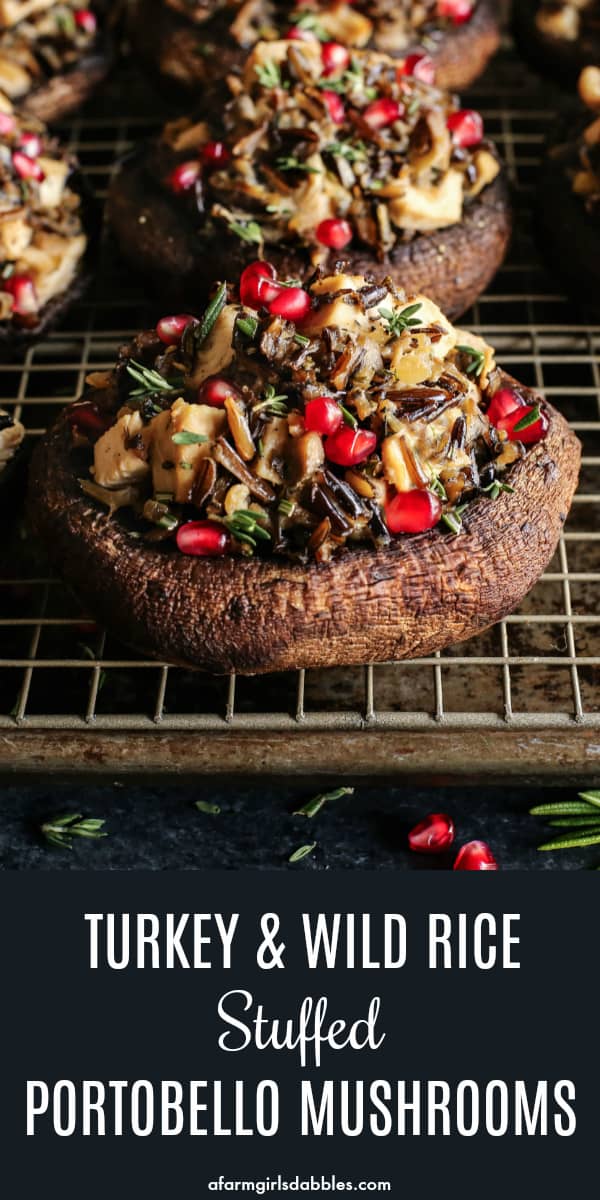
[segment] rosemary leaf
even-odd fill
[[[525,430],[536,423],[539,419],[541,414],[540,404],[536,404],[531,411],[524,416],[513,428],[513,432],[517,433]]]
[[[228,226],[229,230],[245,242],[253,244],[261,244],[263,240],[263,235],[260,225],[256,222],[251,220],[243,222],[235,221],[229,222]]]
[[[238,317],[236,323],[236,328],[252,340],[255,336],[258,328],[258,319],[251,317]]]
[[[192,432],[192,431],[183,430],[174,434],[171,439],[175,445],[192,445],[206,443],[208,440],[207,436],[202,434]],[[182,467],[185,464],[181,463]]]
[[[343,415],[344,422],[353,429],[356,430],[358,425],[358,422],[355,416],[346,408],[340,403],[339,407]]]
[[[195,807],[201,812],[211,815],[218,815],[221,811],[220,806],[210,802],[202,800],[197,800],[195,803]]]
[[[181,387],[182,381],[181,376],[171,382],[166,379],[156,370],[146,367],[135,360],[129,358],[126,368],[127,372],[140,386],[130,393],[130,397],[140,397],[154,394],[158,392],[172,392]]]
[[[48,842],[59,847],[71,849],[74,836],[90,839],[98,839],[108,836],[102,830],[105,823],[104,819],[90,818],[83,818],[81,813],[67,813],[50,818],[40,826],[40,832]]]
[[[581,800],[591,805],[596,808],[600,808],[600,791],[590,791],[578,794]]]
[[[313,843],[303,845],[293,852],[288,859],[289,863],[295,863],[300,861],[312,853],[316,847],[317,843],[313,841]]]
[[[600,829],[600,814],[596,818],[584,816],[574,816],[561,818],[549,821],[549,823],[552,827],[578,829],[587,827]]]
[[[485,361],[485,352],[467,345],[457,345],[456,349],[462,354],[470,360],[469,364],[466,368],[466,374],[478,377],[482,373]]]
[[[194,339],[196,346],[201,345],[208,336],[212,329],[226,302],[227,290],[227,286],[224,281],[219,287],[217,292],[207,307],[203,316],[199,324],[194,329]]]
[[[550,851],[562,849],[581,848],[596,845],[600,845],[600,830],[595,832],[583,833],[581,835],[563,836],[538,846],[538,851]]]
[[[295,810],[293,815],[302,815],[311,818],[318,814],[323,806],[327,803],[335,801],[346,795],[354,795],[354,787],[340,787],[330,792],[320,794],[307,802],[297,810]]]
[[[547,816],[551,817],[566,816],[582,816],[586,815],[590,816],[594,816],[594,806],[576,801],[556,801],[535,806],[530,811],[530,815],[535,816]]]

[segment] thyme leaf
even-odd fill
[[[228,225],[229,231],[239,237],[242,241],[253,244],[261,244],[263,240],[263,235],[260,225],[256,222],[251,220],[242,222],[233,220]]]
[[[206,443],[208,440],[207,436],[202,434],[192,432],[192,431],[183,430],[174,434],[171,439],[175,445],[192,445]],[[180,467],[185,464],[180,463]]]
[[[297,810],[294,810],[294,815],[302,815],[311,818],[318,814],[324,805],[327,803],[336,801],[347,795],[354,795],[354,787],[340,787],[330,792],[320,794],[307,802]]]
[[[263,411],[265,415],[284,416],[288,414],[288,396],[284,394],[276,395],[274,385],[268,385],[265,390],[264,397],[262,401],[252,406],[252,411],[256,413]]]
[[[392,336],[398,337],[404,330],[419,326],[423,323],[420,319],[416,319],[415,315],[422,306],[420,301],[400,311],[392,310],[388,308],[380,307],[378,311],[382,319],[386,324],[386,332]]]
[[[58,815],[47,820],[40,827],[40,832],[48,842],[59,847],[71,849],[74,836],[90,839],[106,838],[107,834],[101,830],[106,822],[102,819],[92,818],[83,818],[80,813]]]

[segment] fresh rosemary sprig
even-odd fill
[[[302,815],[311,818],[317,815],[326,803],[333,802],[338,800],[347,795],[354,795],[354,787],[340,787],[330,792],[321,794],[308,801],[298,809],[294,811],[294,815]]]
[[[578,801],[565,801],[551,802],[536,806],[529,811],[531,815],[544,817],[552,827],[564,829],[565,832],[537,847],[541,851],[581,848],[600,844],[600,791],[589,791],[580,794]]]
[[[229,231],[239,237],[242,241],[253,244],[261,244],[263,240],[263,236],[261,228],[257,222],[250,220],[246,222],[241,222],[233,220],[228,223]]]
[[[483,351],[467,345],[457,345],[456,349],[462,354],[470,360],[465,370],[467,375],[473,375],[476,379],[480,376],[483,370],[485,362],[485,354]]]
[[[80,813],[58,815],[44,822],[40,827],[40,831],[47,841],[62,848],[71,849],[74,836],[90,839],[106,838],[107,834],[101,830],[105,823],[104,819],[88,818],[83,818]]]
[[[207,436],[205,435],[186,430],[182,430],[174,434],[171,439],[174,444],[181,445],[194,445],[208,442]]]
[[[386,324],[386,332],[392,336],[397,337],[405,330],[421,325],[422,321],[416,318],[415,315],[422,306],[420,302],[417,302],[400,311],[397,311],[386,308],[380,307],[378,311],[382,319]]]
[[[255,70],[258,80],[262,87],[269,88],[273,88],[280,87],[282,82],[280,68],[278,64],[272,61],[269,61],[263,64],[259,64],[255,66]]]
[[[231,515],[224,518],[224,524],[232,535],[237,540],[248,546],[252,553],[256,548],[257,540],[270,541],[271,537],[269,532],[259,522],[260,514],[247,510],[239,510]]]
[[[126,368],[128,374],[140,385],[130,392],[130,397],[135,398],[149,396],[161,392],[170,392],[178,390],[182,385],[183,379],[179,376],[175,381],[169,381],[152,368],[147,367],[133,359],[129,359]]]
[[[313,841],[313,843],[303,845],[294,851],[290,856],[288,860],[290,864],[297,863],[309,855],[315,850],[317,843]]]
[[[288,412],[288,397],[284,394],[277,395],[273,385],[268,385],[265,389],[263,400],[251,406],[254,413],[263,412],[267,415],[272,416],[285,416]]]
[[[217,292],[207,307],[203,316],[199,324],[194,327],[194,340],[197,346],[201,345],[208,336],[216,322],[226,302],[227,292],[227,286],[224,281],[219,287]]]
[[[539,404],[536,404],[531,411],[524,416],[513,428],[513,432],[517,433],[525,430],[536,423],[540,419],[541,413],[541,409]]]
[[[280,171],[290,171],[295,170],[313,174],[318,174],[322,173],[320,169],[312,166],[292,155],[278,157],[276,161],[276,168]]]

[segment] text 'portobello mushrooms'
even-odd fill
[[[505,176],[493,144],[485,139],[481,115],[411,73],[411,65],[371,52],[349,53],[333,72],[324,74],[321,45],[316,42],[260,42],[253,50],[218,123],[183,118],[167,125],[160,140],[125,164],[110,189],[109,216],[122,250],[174,304],[197,303],[202,278],[236,278],[247,263],[266,250],[282,275],[304,278],[316,265],[331,266],[341,249],[354,274],[381,267],[407,292],[423,291],[454,317],[464,311],[486,287],[504,257],[510,233],[510,216]]]
[[[270,264],[257,261],[240,278],[239,293],[221,283],[202,317],[168,316],[123,349],[114,371],[92,374],[82,401],[66,410],[35,452],[29,492],[29,518],[56,563],[95,615],[127,642],[163,660],[216,671],[254,672],[378,661],[425,655],[476,633],[514,609],[552,557],[576,484],[581,447],[560,414],[496,367],[493,350],[480,337],[455,329],[428,298],[401,293],[391,280],[317,273],[308,290],[278,280]]]
[[[552,0],[518,0],[513,6],[513,18],[516,38],[522,55],[542,72],[547,75],[573,81],[585,65],[600,62],[600,0],[567,0],[563,2]]]
[[[246,54],[260,39],[276,40],[284,36],[297,40],[319,40],[333,59],[340,46],[362,49],[369,48],[402,58],[409,54],[426,54],[436,69],[439,86],[461,90],[471,84],[483,70],[500,43],[496,0],[357,0],[353,3],[317,1],[297,3],[268,0],[217,0],[216,4],[197,0],[138,0],[133,17],[131,42],[148,67],[160,74],[172,87],[202,94],[205,88],[242,69]]]
[[[112,51],[108,30],[107,5],[96,4],[95,11],[82,7],[78,0],[63,0],[58,4],[45,0],[0,0],[0,90],[23,111],[47,122],[53,122],[82,105],[105,76],[111,63]]]
[[[39,336],[55,323],[88,283],[87,250],[94,240],[96,216],[94,204],[88,195],[73,157],[45,128],[36,118],[11,110],[10,103],[0,96],[0,348],[9,350]]]
[[[600,67],[591,66],[584,68],[579,81],[579,94],[592,115],[587,121],[582,120],[575,130],[571,121],[567,141],[550,149],[540,174],[537,196],[537,223],[543,252],[549,264],[563,280],[574,296],[592,309],[600,309],[599,289],[600,285]]]

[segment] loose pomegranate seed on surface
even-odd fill
[[[435,80],[435,65],[432,59],[426,53],[414,53],[407,56],[404,62],[398,71],[398,76],[412,77],[428,84],[434,84]]]
[[[353,235],[353,229],[351,224],[347,220],[339,218],[331,218],[320,222],[315,231],[317,239],[321,244],[329,248],[336,249],[341,249],[348,245],[352,239]]]
[[[334,435],[341,427],[343,423],[343,414],[338,404],[332,397],[324,396],[319,396],[308,401],[305,406],[304,415],[304,424],[306,431],[314,431],[324,436]]]
[[[359,464],[367,459],[376,447],[377,439],[375,433],[363,429],[355,430],[347,426],[327,438],[324,444],[326,457],[332,462],[341,466],[348,467]]]
[[[189,190],[194,187],[200,175],[201,169],[201,165],[199,161],[195,160],[189,160],[181,163],[176,166],[167,178],[167,184],[175,194],[180,194]]]
[[[398,492],[387,503],[385,507],[385,515],[388,528],[392,534],[409,533],[419,533],[432,529],[440,520],[442,509],[441,501],[435,494],[428,490],[414,489],[407,492]]]
[[[229,533],[221,524],[213,521],[205,520],[203,521],[193,521],[179,527],[176,537],[177,546],[181,553],[191,556],[208,557],[218,557],[227,553],[230,543]]]
[[[346,47],[339,43],[332,41],[323,44],[321,48],[321,52],[323,67],[323,74],[327,76],[345,71],[348,67],[350,63],[350,52]]]
[[[438,0],[437,11],[438,16],[451,19],[456,24],[461,24],[470,20],[473,14],[474,6],[474,0]]]
[[[1,281],[0,289],[12,295],[13,299],[12,312],[18,315],[28,315],[36,312],[38,308],[38,302],[36,290],[32,277],[27,274],[14,274],[8,278]]]
[[[529,405],[525,404],[522,408],[518,408],[508,413],[497,421],[496,428],[506,432],[509,441],[520,441],[525,445],[533,444],[545,438],[548,432],[549,424],[547,416],[538,405]],[[525,427],[519,430],[518,426],[524,421]],[[530,419],[537,414],[536,419]]]
[[[203,147],[201,153],[201,157],[203,165],[210,169],[215,169],[219,166],[226,163],[230,158],[230,154],[228,149],[222,141],[209,141]]]
[[[97,405],[88,401],[71,405],[67,410],[67,419],[71,427],[86,435],[92,440],[96,440],[106,431],[110,423],[110,418],[101,412]]]
[[[408,838],[409,845],[412,850],[420,853],[433,854],[442,853],[452,845],[455,835],[454,823],[448,815],[440,813],[434,813],[429,815],[415,826],[409,833]]]
[[[343,124],[345,117],[345,106],[341,97],[338,93],[325,88],[321,93],[321,97],[327,107],[331,120],[336,124]]]
[[[97,20],[95,15],[90,9],[79,9],[74,12],[74,19],[77,26],[85,32],[89,34],[95,33],[97,28]]]
[[[160,318],[156,326],[156,332],[161,341],[167,345],[174,345],[178,344],[185,329],[192,323],[196,322],[196,318],[189,314],[178,314]]]
[[[278,296],[281,290],[281,285],[276,282],[276,272],[274,267],[268,262],[257,260],[244,269],[240,277],[239,287],[240,299],[245,306],[256,309],[268,304]]]
[[[498,870],[498,865],[489,846],[484,841],[474,840],[461,847],[454,864],[454,870],[478,870],[493,871]]]
[[[268,302],[268,308],[270,313],[294,322],[302,321],[308,314],[311,307],[311,300],[309,295],[304,289],[297,287],[283,287],[273,301]]]
[[[16,118],[10,113],[0,112],[0,135],[9,135],[13,133],[16,127]]]
[[[13,152],[12,161],[15,169],[20,178],[24,180],[33,180],[37,182],[42,182],[45,178],[45,174],[39,163],[30,157],[29,154],[23,151],[17,150]]]
[[[226,399],[230,396],[236,398],[240,396],[239,390],[225,379],[219,376],[212,376],[205,380],[200,386],[198,391],[197,402],[200,404],[205,404],[214,407],[223,407]]]
[[[402,116],[404,111],[403,107],[396,101],[389,97],[382,97],[370,103],[362,112],[362,117],[372,130],[378,130],[387,127]]]
[[[521,395],[516,391],[511,388],[505,387],[498,390],[493,397],[486,413],[491,424],[496,426],[498,421],[517,409],[524,407],[525,403]]]
[[[40,138],[35,132],[25,131],[19,136],[19,147],[26,155],[32,159],[36,159],[40,154],[42,150],[42,144]]]
[[[465,148],[478,144],[482,141],[484,134],[484,126],[482,117],[476,110],[464,109],[450,115],[447,120],[447,126],[456,145]]]

